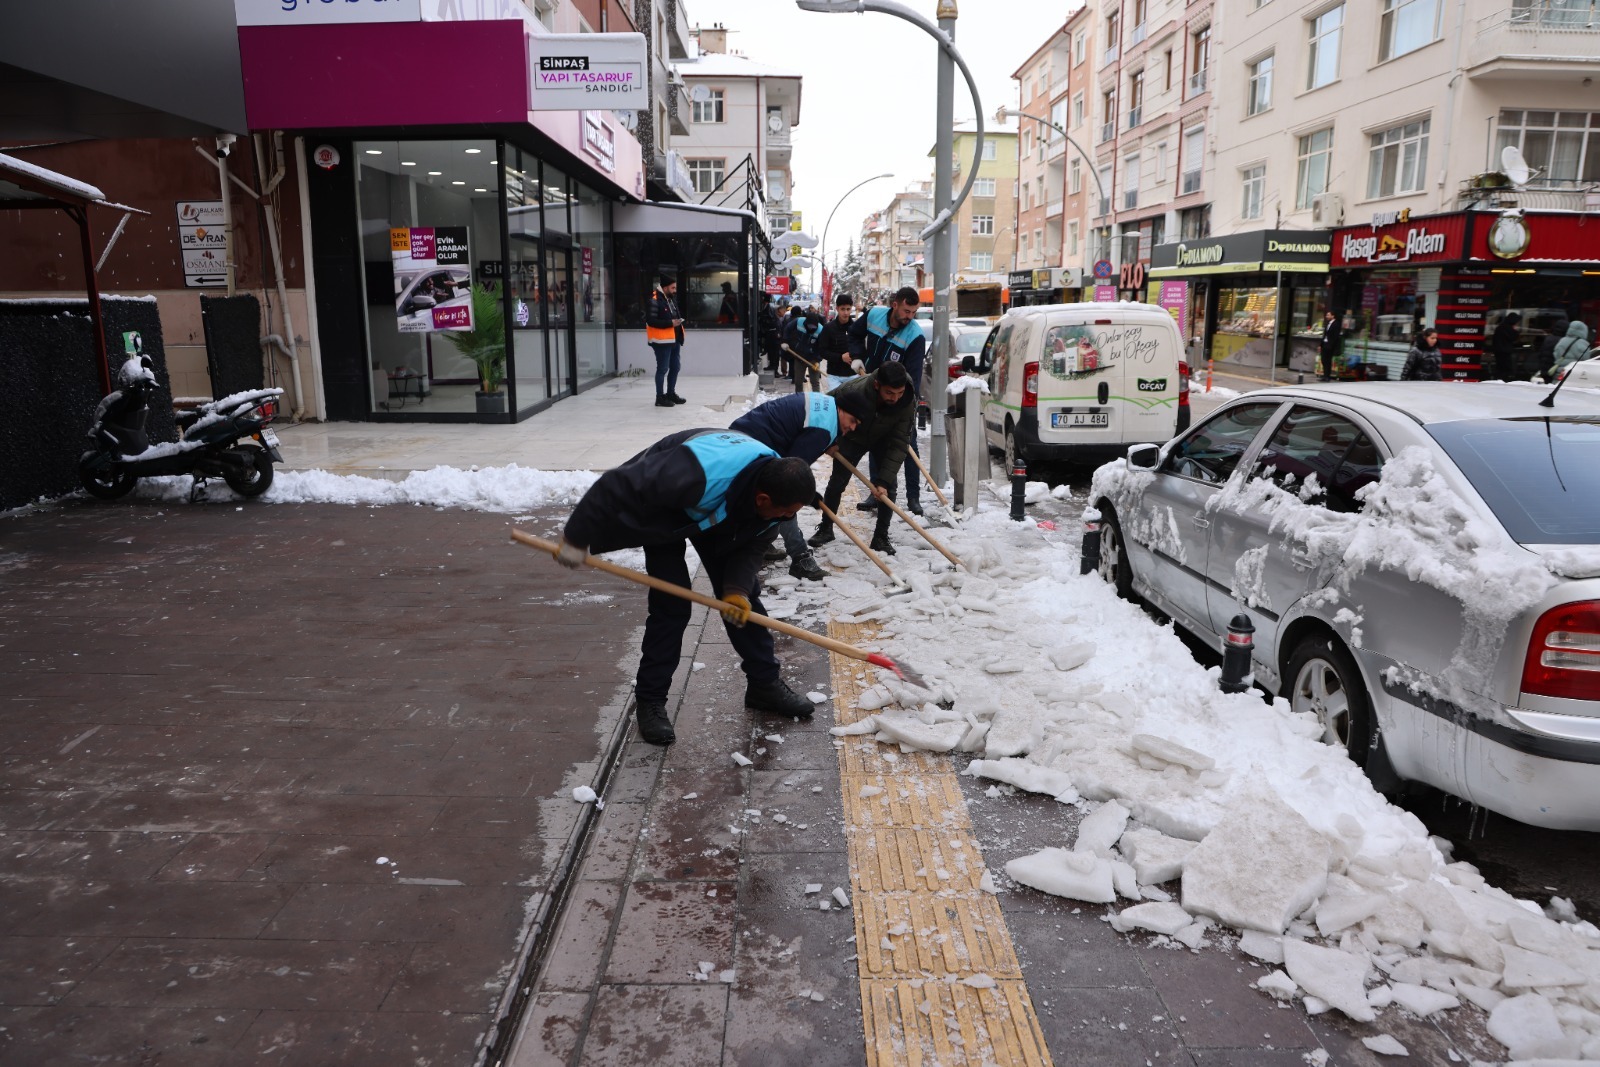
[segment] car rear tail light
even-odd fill
[[[1039,361],[1025,363],[1023,381],[1023,394],[1021,406],[1025,408],[1037,408],[1038,392]]]
[[[1544,613],[1535,624],[1526,656],[1521,688],[1524,693],[1580,700],[1600,700],[1600,601],[1583,601],[1560,606]]]
[[[1186,361],[1180,361],[1178,366],[1179,388],[1178,406],[1180,409],[1190,407],[1190,370]]]

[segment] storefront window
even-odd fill
[[[474,265],[500,259],[500,172],[496,141],[358,141],[353,148],[357,162],[362,255],[366,265],[368,361],[373,411],[414,411],[423,414],[484,411],[476,397],[486,368],[501,412],[505,411],[504,377],[505,337],[493,298],[499,295],[499,279],[484,277]]]
[[[698,235],[617,235],[617,323],[620,328],[643,329],[649,297],[660,274],[678,280],[678,302],[686,324],[693,328],[740,328],[747,297],[744,262],[745,240],[740,233],[719,233]]]
[[[1242,366],[1265,367],[1272,365],[1272,343],[1277,306],[1278,290],[1270,286],[1256,287],[1225,286],[1218,289],[1216,330],[1212,343],[1212,360],[1217,363],[1227,362]]]
[[[509,291],[509,333],[512,343],[517,405],[521,413],[547,400],[551,395],[546,356],[541,250],[543,191],[538,157],[508,147],[505,168],[509,252],[505,269]]]
[[[1384,365],[1389,368],[1389,377],[1397,379],[1419,324],[1426,319],[1426,302],[1418,292],[1417,272],[1394,272],[1378,271],[1363,279],[1363,283],[1355,291],[1357,297],[1345,317],[1344,359]]]
[[[572,205],[574,252],[576,261],[576,346],[578,383],[580,387],[615,370],[615,358],[611,264],[607,253],[605,236],[610,230],[610,202],[593,189],[577,184]]]

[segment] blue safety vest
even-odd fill
[[[732,432],[715,432],[691,438],[684,444],[695,457],[704,474],[705,488],[699,503],[688,510],[688,515],[700,530],[705,530],[727,518],[727,495],[735,479],[752,463],[763,458],[778,458],[777,452],[745,435]]]

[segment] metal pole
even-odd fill
[[[949,329],[952,276],[952,228],[946,224],[933,234],[933,274],[934,308],[932,343],[923,383],[930,407],[930,466],[933,479],[941,484],[948,475],[948,443],[946,439],[945,402],[949,357]],[[951,206],[953,174],[953,125],[954,64],[948,49],[938,49],[936,80],[936,134],[934,196],[934,216],[941,219]],[[958,13],[955,0],[940,0],[937,12],[938,26],[953,44]],[[975,152],[970,165],[975,173],[980,164],[981,152]]]
[[[1276,275],[1276,288],[1274,296],[1274,314],[1272,348],[1269,358],[1269,382],[1275,383],[1275,375],[1276,361],[1278,357],[1279,333],[1281,318],[1281,280],[1282,270],[1277,270]]]

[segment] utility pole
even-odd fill
[[[950,302],[952,293],[952,226],[946,224],[935,233],[932,239],[934,308],[932,341],[923,384],[930,406],[930,472],[935,482],[942,484],[948,475],[948,458],[945,419],[946,387],[948,383]],[[953,124],[954,63],[949,50],[940,46],[937,53],[936,104],[936,138],[934,190],[934,216],[939,219],[950,208],[953,191]],[[940,0],[936,14],[939,28],[953,44],[958,13],[956,0]],[[975,172],[980,162],[981,152],[976,152],[971,165]]]

